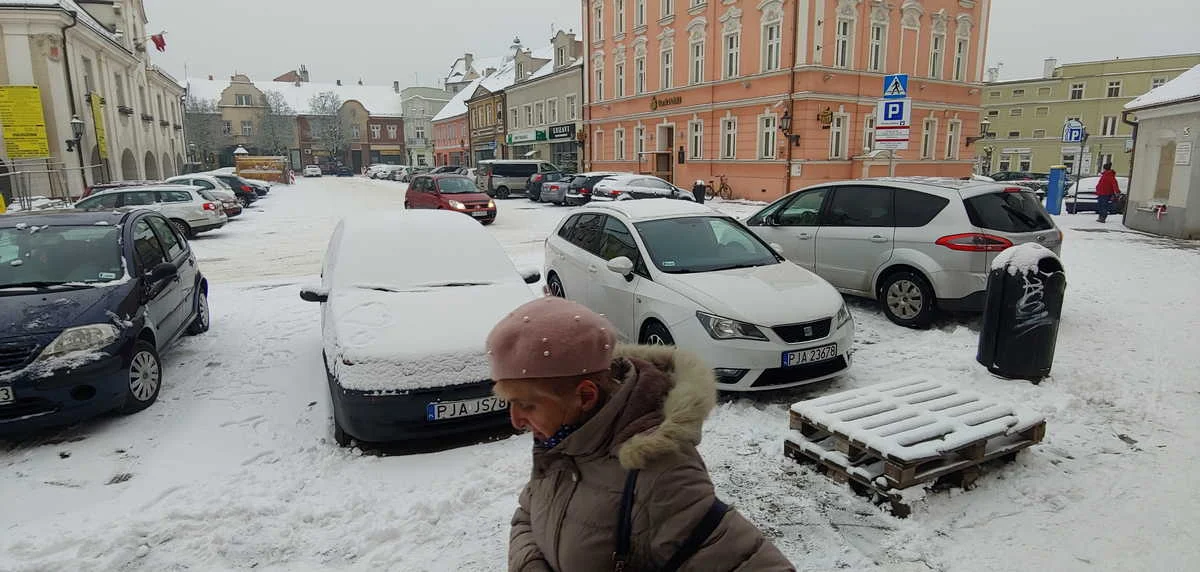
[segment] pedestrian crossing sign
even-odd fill
[[[908,97],[908,82],[909,76],[906,74],[897,74],[895,75],[888,75],[884,77],[883,86],[883,97],[886,99],[899,99]]]

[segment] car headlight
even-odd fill
[[[840,328],[851,320],[852,316],[848,308],[844,302],[837,312],[835,320],[836,325],[835,329]]]
[[[465,210],[465,206],[462,202],[454,200],[448,200],[448,204],[451,208],[459,210]]]
[[[491,200],[488,201],[487,206],[488,209],[492,209],[496,208],[495,202]]]
[[[720,340],[733,339],[745,339],[763,341],[769,340],[755,325],[713,315],[698,311],[696,315],[702,325],[712,338]]]
[[[119,338],[120,330],[112,324],[93,324],[66,329],[40,353],[37,359],[39,361],[71,353],[98,350],[115,342]]]

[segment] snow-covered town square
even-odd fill
[[[1200,112],[1200,54],[1193,40],[1200,2],[1156,0],[1134,13],[1121,0],[542,0],[323,3],[297,0],[0,0],[0,572],[320,571],[475,572],[819,572],[1200,571]]]

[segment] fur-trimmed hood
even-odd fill
[[[696,355],[673,347],[619,345],[614,350],[612,377],[621,387],[590,420],[553,450],[547,452],[579,457],[610,454],[616,456],[625,469],[643,469],[652,465],[655,460],[679,451],[685,445],[694,446],[700,444],[703,422],[716,404],[716,383],[711,368]]]

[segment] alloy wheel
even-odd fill
[[[924,305],[924,300],[919,287],[910,280],[898,280],[889,287],[886,296],[887,305],[895,315],[905,319],[912,319],[920,313]]]

